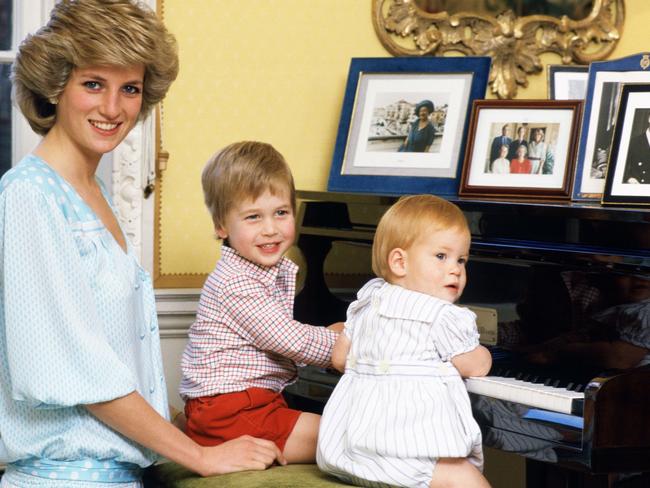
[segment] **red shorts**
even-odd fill
[[[279,449],[283,451],[287,440],[302,412],[288,408],[282,395],[271,390],[260,388],[250,388],[243,391],[212,396],[201,397],[187,400],[185,406],[185,414],[187,418],[186,434],[199,444],[205,446],[214,446],[246,434],[275,442]]]

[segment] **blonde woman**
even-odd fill
[[[176,42],[152,11],[129,0],[61,0],[53,10],[48,24],[21,44],[12,70],[16,102],[34,130],[43,137],[37,147],[1,179],[0,190],[0,338],[0,462],[8,464],[1,487],[125,488],[142,486],[141,472],[161,455],[204,475],[243,469],[263,469],[282,456],[271,442],[242,437],[215,448],[202,448],[170,423],[152,284],[148,274],[140,267],[120,225],[108,195],[95,173],[102,155],[114,149],[164,95],[178,73]]]

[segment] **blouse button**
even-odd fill
[[[155,390],[155,386],[152,385],[153,386],[150,386],[149,391],[152,395],[153,394]]]

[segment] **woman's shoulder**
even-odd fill
[[[30,154],[26,156],[15,166],[6,172],[0,181],[1,191],[4,191],[18,183],[23,183],[32,186],[36,189],[47,189],[47,185],[54,182],[53,173],[39,158]]]

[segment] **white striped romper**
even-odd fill
[[[469,398],[462,379],[450,360],[454,356],[473,350],[480,343],[474,314],[470,311],[434,297],[393,285],[377,278],[370,281],[359,291],[357,300],[350,305],[344,332],[351,341],[345,372],[327,403],[321,421],[317,454],[318,465],[322,470],[352,484],[374,487],[396,486],[428,488],[438,458],[465,458],[481,469],[483,464],[481,433],[472,415]]]

